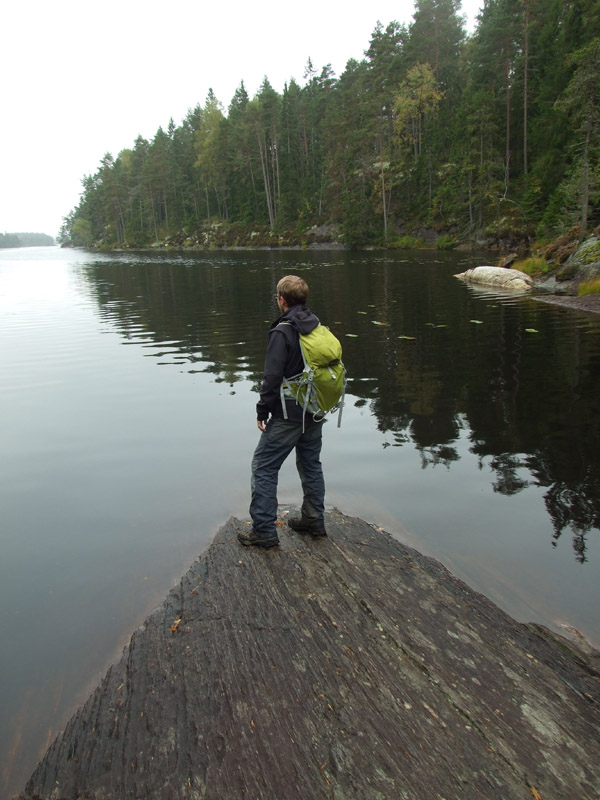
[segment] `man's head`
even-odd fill
[[[288,307],[306,304],[308,296],[308,286],[305,280],[299,276],[291,275],[287,275],[280,279],[277,285],[277,292],[278,296],[284,299]]]

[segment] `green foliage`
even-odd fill
[[[592,294],[600,294],[600,278],[585,282],[580,283],[578,287],[578,296],[584,296]]]
[[[426,246],[424,240],[418,237],[408,235],[404,235],[389,240],[387,244],[390,249],[411,250],[423,248]]]
[[[94,242],[93,227],[90,221],[79,216],[74,222],[71,231],[71,238],[74,246],[86,247],[90,247]]]
[[[337,225],[346,244],[353,247],[375,244],[415,246],[416,240],[391,237],[391,230],[407,234],[424,226],[459,232],[457,240],[485,236],[489,242],[533,236],[546,240],[600,217],[600,43],[599,0],[490,0],[484,4],[475,32],[466,38],[458,0],[417,0],[412,25],[377,24],[362,61],[350,60],[338,79],[327,64],[319,70],[308,61],[302,86],[292,79],[279,94],[266,79],[253,99],[241,83],[225,112],[213,91],[176,126],[172,120],[150,140],[139,138],[115,157],[107,152],[94,175],[84,176],[81,202],[65,219],[59,241],[84,246],[152,247],[185,233],[181,241],[201,242],[198,232],[211,220],[269,229],[278,236],[324,224]],[[438,248],[455,246],[454,239],[440,236]]]
[[[457,239],[448,235],[443,235],[437,238],[436,245],[436,249],[445,251],[454,249],[459,243]]]
[[[423,133],[427,117],[435,112],[443,96],[431,67],[427,64],[415,64],[408,72],[395,99],[396,129],[401,140],[407,143],[414,155],[415,161],[422,154],[423,146]]]
[[[532,277],[535,277],[547,273],[550,267],[547,261],[542,257],[531,257],[520,261],[519,261],[514,264],[514,268],[523,272]]]
[[[577,258],[582,264],[587,265],[598,262],[600,262],[600,242],[597,238],[592,237],[581,246],[577,252]]]

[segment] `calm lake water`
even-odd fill
[[[21,789],[42,752],[114,660],[135,629],[205,547],[228,515],[247,516],[250,459],[258,437],[254,411],[269,322],[276,316],[273,295],[278,278],[293,271],[309,280],[312,310],[341,338],[350,380],[342,427],[327,423],[323,456],[329,504],[385,527],[403,541],[436,558],[519,620],[573,626],[600,645],[600,318],[517,297],[472,290],[452,275],[486,260],[485,256],[430,253],[262,252],[109,255],[41,248],[0,251],[1,573],[0,753],[3,797]],[[281,473],[279,502],[298,503],[299,486],[292,458]]]

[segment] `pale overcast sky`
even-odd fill
[[[350,58],[361,59],[378,20],[387,25],[390,21],[411,22],[414,3],[388,0],[352,5],[343,0],[304,0],[300,3],[257,4],[235,0],[206,2],[175,0],[168,4],[154,0],[107,0],[94,4],[79,0],[8,0],[1,14],[2,40],[0,59],[2,122],[0,126],[0,232],[34,231],[56,235],[64,216],[78,203],[82,176],[95,172],[105,151],[116,155],[123,149],[132,146],[138,134],[150,139],[172,117],[178,125],[189,109],[204,102],[210,87],[226,109],[242,79],[251,98],[257,91],[265,75],[279,93],[292,76],[302,85],[304,69],[309,56],[317,70],[329,62],[338,77]],[[470,31],[483,0],[463,0],[462,6]]]

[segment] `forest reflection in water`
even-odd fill
[[[528,299],[474,291],[452,278],[453,274],[475,261],[474,257],[426,253],[388,254],[233,252],[204,255],[129,257],[90,264],[84,273],[105,319],[115,324],[126,341],[155,343],[158,362],[188,365],[188,371],[211,372],[217,380],[230,384],[249,379],[257,385],[263,366],[266,323],[274,318],[273,289],[280,275],[297,271],[309,280],[311,306],[342,340],[349,377],[348,393],[355,406],[368,406],[382,432],[391,434],[384,446],[415,447],[424,467],[442,465],[449,469],[460,459],[457,440],[466,429],[471,453],[491,471],[493,491],[510,497],[533,487],[544,487],[544,502],[552,524],[554,542],[569,529],[577,561],[585,562],[589,533],[600,528],[600,320],[551,308]]]

